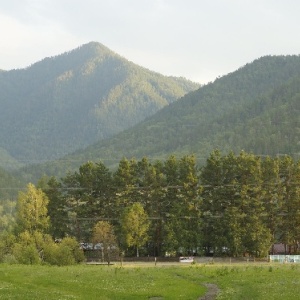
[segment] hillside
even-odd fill
[[[24,186],[24,182],[23,182],[19,180],[15,177],[10,174],[5,170],[1,168],[0,169],[0,205],[2,204],[2,200],[9,200],[16,199],[18,193]]]
[[[15,169],[23,165],[47,161],[58,158],[118,133],[135,125],[199,86],[183,78],[167,77],[138,66],[115,53],[99,43],[92,42],[76,49],[54,57],[46,58],[24,69],[13,70],[0,72],[0,128],[0,165],[8,169]]]
[[[237,151],[243,150],[260,155],[270,155],[287,154],[295,156],[299,155],[300,128],[299,124],[300,92],[300,56],[268,56],[259,59],[195,91],[188,94],[179,100],[164,108],[154,115],[137,125],[111,138],[88,147],[84,150],[67,156],[55,163],[47,164],[25,170],[35,176],[45,173],[62,174],[67,170],[78,166],[88,160],[101,160],[108,166],[115,166],[124,156],[129,158],[147,156],[153,159],[157,158],[161,159],[171,154],[181,155],[194,153],[201,164],[213,149],[218,148],[225,152],[231,150]]]

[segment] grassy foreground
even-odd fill
[[[205,283],[216,283],[220,290],[217,299],[299,299],[300,291],[300,265],[292,264],[244,264],[210,265],[199,264],[193,265],[163,265],[145,264],[141,265],[135,264],[107,266],[93,265],[84,265],[65,267],[12,265],[0,264],[0,299],[40,299],[56,299],[165,299],[190,299],[197,300],[206,293]]]

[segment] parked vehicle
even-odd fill
[[[184,263],[190,263],[194,262],[194,258],[192,257],[180,257],[179,260],[179,262]]]

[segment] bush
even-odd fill
[[[7,255],[11,255],[12,249],[13,246],[16,240],[15,236],[13,234],[5,233],[3,234],[1,234],[0,245],[0,262],[4,262],[5,258]]]
[[[51,242],[44,248],[44,252],[43,259],[44,257],[44,262],[51,265],[59,265],[59,247],[56,243],[52,242]]]
[[[20,233],[16,240],[11,238],[7,241],[3,239],[0,243],[0,261],[4,262],[4,261],[12,263],[16,262],[22,264],[37,264],[44,263],[52,265],[72,265],[84,261],[85,257],[82,249],[80,249],[79,245],[75,238],[68,237],[63,239],[60,243],[55,243],[50,235],[35,231],[31,234],[27,231]]]
[[[23,243],[15,243],[13,249],[13,254],[16,259],[18,263],[23,264],[39,264],[41,261],[39,254],[34,244],[31,244],[27,245]]]
[[[61,266],[66,265],[72,265],[81,262],[85,259],[83,252],[80,248],[77,241],[73,238],[68,237],[63,239],[62,239],[61,243],[57,244],[53,242],[48,244],[47,245],[44,249],[44,262],[53,265],[57,265]]]
[[[6,254],[6,256],[5,254],[2,260],[3,263],[11,264],[15,264],[18,263],[14,255],[10,254]]]
[[[65,247],[69,250],[74,259],[76,263],[79,263],[85,260],[85,258],[83,250],[80,248],[78,243],[76,239],[75,238],[67,237],[65,238],[63,238],[61,244],[59,245],[63,248],[63,252],[64,252],[66,251]]]
[[[71,250],[70,247],[64,244],[60,244],[62,245],[59,245],[59,250],[57,253],[57,265],[61,266],[66,265],[74,265],[76,262],[75,258],[72,252],[72,248]]]

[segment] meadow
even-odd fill
[[[205,264],[157,264],[156,267],[153,263],[135,264],[115,264],[111,266],[103,265],[81,265],[65,267],[34,265],[33,266],[0,264],[0,299],[40,299],[53,299],[57,300],[68,299],[98,299],[102,300],[115,299],[150,299],[154,300],[171,299],[197,300],[204,296],[207,291],[207,284],[214,284],[219,288],[219,292],[216,299],[244,299],[299,299],[300,291],[300,265],[295,264],[263,263]]]

